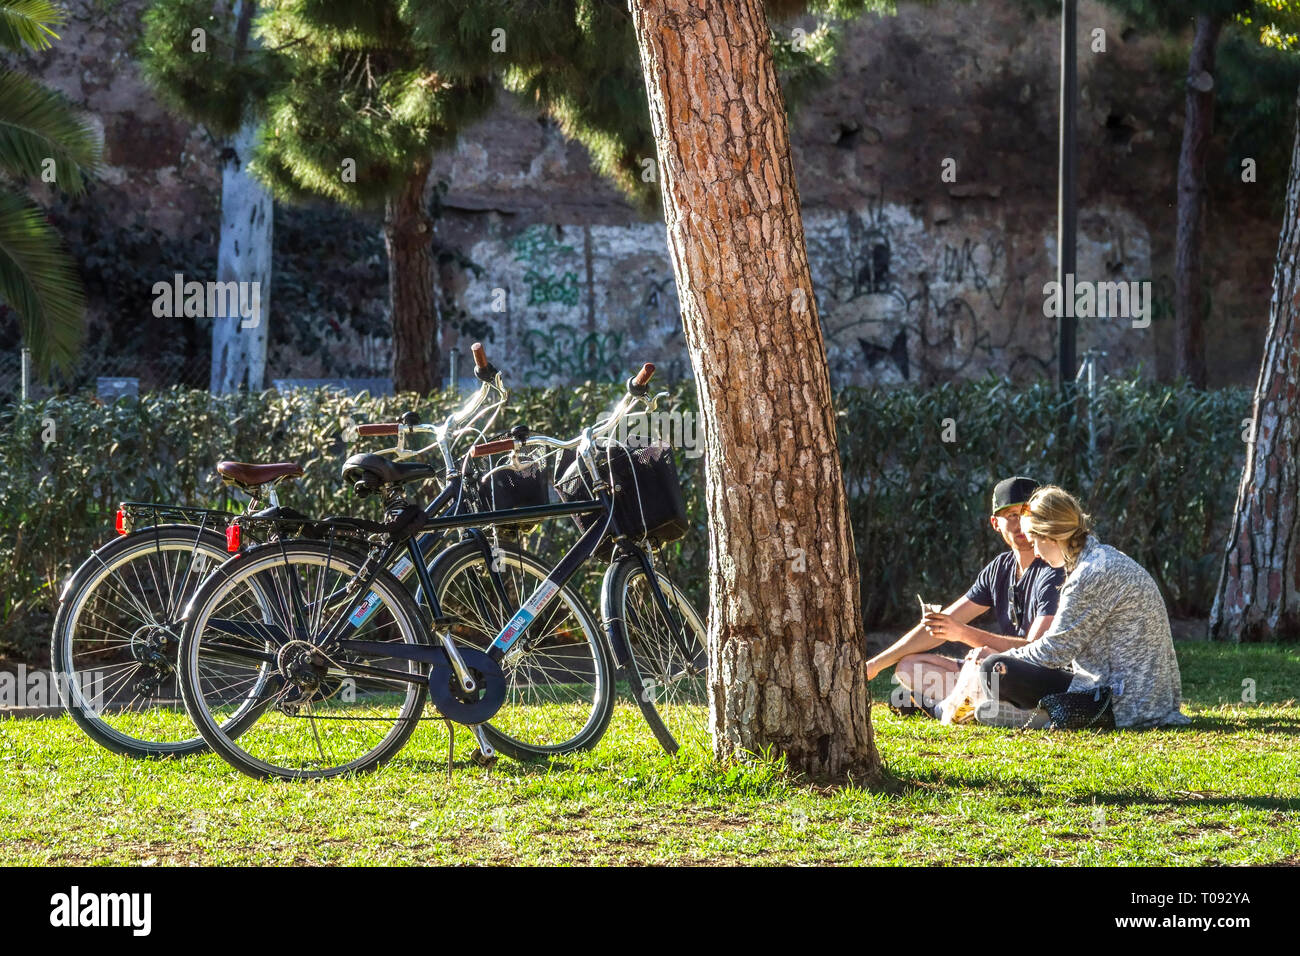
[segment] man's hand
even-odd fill
[[[924,616],[922,622],[927,632],[933,636],[945,641],[966,643],[973,647],[979,647],[978,630],[958,622],[951,616],[940,612],[928,611]]]

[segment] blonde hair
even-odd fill
[[[1084,513],[1079,502],[1074,496],[1057,486],[1042,486],[1030,498],[1020,523],[1023,532],[1059,542],[1063,551],[1067,568],[1073,569],[1091,531],[1090,516]]]

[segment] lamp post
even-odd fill
[[[1075,272],[1077,211],[1076,204],[1076,111],[1078,79],[1077,74],[1077,0],[1062,0],[1059,163],[1058,176],[1058,262],[1057,279],[1061,290],[1067,289],[1067,276]],[[1076,372],[1076,322],[1073,314],[1073,303],[1065,303],[1058,321],[1058,378],[1063,391],[1074,384]]]

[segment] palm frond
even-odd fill
[[[82,335],[85,305],[80,283],[74,264],[57,233],[52,229],[39,208],[12,192],[0,192],[0,300],[18,313],[23,340],[32,349],[35,366],[43,373],[54,367],[68,367],[76,356]]]
[[[38,51],[50,48],[53,39],[59,38],[53,27],[60,26],[65,20],[65,12],[48,0],[0,0],[0,45],[14,51],[30,48]]]
[[[64,191],[76,194],[84,189],[84,173],[91,173],[98,167],[101,156],[101,145],[93,129],[80,118],[63,95],[22,74],[11,71],[0,71],[0,168],[18,176],[39,177],[53,159],[54,182]]]

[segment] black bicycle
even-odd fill
[[[686,520],[670,450],[660,446],[632,450],[612,440],[613,431],[638,402],[646,402],[651,365],[628,382],[627,394],[610,415],[569,442],[532,434],[522,425],[504,439],[478,445],[464,461],[508,453],[507,461],[487,471],[484,481],[540,467],[530,450],[572,454],[573,459],[559,482],[561,502],[462,514],[450,507],[463,488],[463,475],[456,472],[426,509],[413,504],[404,489],[428,473],[366,454],[348,459],[343,473],[358,492],[383,494],[386,519],[374,529],[365,554],[336,539],[282,541],[249,550],[220,567],[196,594],[182,637],[179,678],[187,710],[205,740],[235,767],[253,776],[318,777],[374,769],[399,751],[414,730],[428,696],[443,717],[472,728],[486,757],[499,750],[517,758],[543,757],[593,746],[608,725],[614,702],[613,653],[661,743],[670,750],[707,741],[707,662],[704,624],[684,595],[656,566],[651,549],[685,532]],[[580,523],[582,535],[552,570],[524,551],[492,545],[483,530],[528,526],[567,515]],[[584,605],[569,581],[596,554],[612,560],[602,588],[606,643],[583,626]],[[441,553],[429,568],[415,558],[415,533],[463,529],[465,540]],[[404,556],[414,564],[424,600],[417,602],[389,571]],[[256,713],[253,724],[229,732],[231,714]]]
[[[208,749],[184,710],[176,669],[183,611],[208,575],[244,543],[263,542],[320,530],[310,517],[280,504],[276,486],[303,475],[296,463],[253,464],[226,461],[216,467],[223,481],[250,497],[244,513],[147,502],[123,502],[116,516],[117,538],[93,552],[64,586],[51,637],[51,656],[65,710],[92,739],[116,753],[141,758],[184,756]],[[480,343],[472,348],[481,388],[443,425],[448,449],[460,439],[482,437],[509,398],[499,373],[487,361]],[[440,446],[438,440],[424,448],[406,448],[405,433],[396,447],[376,453],[396,459],[397,467]],[[468,512],[482,507],[480,491],[494,498],[495,488],[467,482],[456,507]],[[423,533],[417,542],[426,565],[445,544],[441,533]],[[363,530],[339,524],[326,532],[339,542],[350,532],[357,536],[352,547],[367,548]],[[234,733],[256,716],[249,707],[227,714],[227,730]],[[360,426],[359,436],[398,434],[398,423]],[[532,494],[545,502],[546,488],[517,481],[506,490]],[[403,581],[413,581],[410,564],[399,564],[393,570]],[[419,423],[412,412],[403,417],[409,426]],[[439,428],[405,429],[410,435]]]

